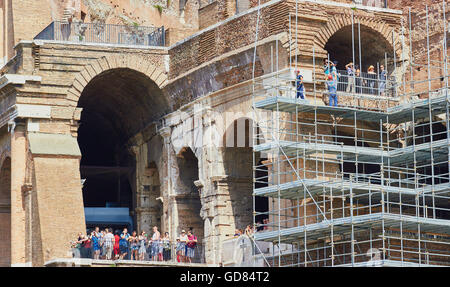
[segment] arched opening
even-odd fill
[[[0,169],[0,267],[11,266],[11,162],[10,158],[6,158],[3,163]]]
[[[135,135],[150,123],[163,115],[168,109],[168,105],[158,86],[144,74],[127,68],[120,68],[106,71],[93,78],[84,89],[77,105],[83,109],[78,132],[78,141],[82,154],[80,167],[81,177],[84,181],[83,186],[83,196],[88,227],[94,225],[118,227],[128,226],[133,227],[135,219],[136,195],[136,166],[135,157],[129,146],[129,139]],[[93,216],[96,208],[102,208],[103,218]],[[109,220],[108,216],[117,218],[117,213],[124,214],[120,219]],[[128,208],[128,217],[125,213]]]
[[[270,218],[267,213],[269,210],[269,198],[267,197],[255,196],[255,212],[258,213],[255,217],[255,222],[257,225],[257,231],[261,231],[265,227],[261,225]],[[254,185],[255,189],[260,188],[267,187],[269,178],[268,167],[266,162],[267,158],[263,158],[258,161],[254,172],[255,174],[255,183]]]
[[[267,197],[256,197],[253,203],[253,188],[260,188],[268,185],[268,171],[267,164],[261,154],[255,154],[255,158],[253,161],[253,143],[259,144],[265,141],[260,128],[256,126],[256,131],[257,137],[253,140],[253,134],[254,122],[249,118],[242,117],[233,121],[227,128],[223,136],[223,161],[225,174],[227,175],[228,188],[231,204],[232,227],[235,229],[240,229],[244,230],[246,226],[253,224],[253,207],[257,213],[267,213],[269,209],[269,202]],[[264,219],[268,218],[267,214],[262,214],[255,217],[256,222],[262,224]],[[253,184],[253,176],[257,180]],[[254,162],[256,168],[253,167]]]
[[[177,156],[177,163],[179,171],[179,175],[177,181],[177,191],[178,223],[179,228],[187,231],[191,229],[198,239],[200,244],[204,238],[204,225],[203,220],[200,215],[201,205],[200,195],[197,187],[195,183],[199,178],[198,159],[190,148],[183,148]]]
[[[378,62],[380,65],[385,64],[385,53],[387,53],[388,64],[392,62],[394,52],[391,44],[378,32],[364,25],[360,25],[360,33],[358,30],[358,25],[355,23],[353,32],[354,38],[354,43],[355,65],[359,65],[361,61],[361,72],[366,72],[369,66],[372,65],[376,68]],[[325,46],[325,49],[328,53],[332,61],[336,60],[338,63],[337,68],[340,70],[345,70],[345,65],[353,60],[352,29],[352,25],[343,27],[329,38]],[[359,41],[361,44],[361,58],[359,55]],[[388,71],[392,71],[390,68]]]

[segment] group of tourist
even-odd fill
[[[172,254],[176,255],[176,260],[179,262],[191,263],[195,255],[198,240],[191,229],[187,232],[182,230],[180,236],[176,240],[175,244],[171,239],[167,231],[162,237],[156,226],[152,228],[153,233],[150,237],[144,230],[139,235],[135,230],[130,234],[125,227],[121,233],[117,230],[113,233],[113,228],[106,228],[100,231],[98,226],[91,232],[86,235],[80,232],[77,239],[71,243],[73,257],[80,258],[105,259],[108,260],[126,259],[144,261],[144,260],[159,261],[168,261],[172,259]]]
[[[370,65],[365,76],[361,76],[360,68],[351,62],[345,66],[347,75],[345,76],[347,79],[345,91],[349,93],[379,94],[380,96],[384,96],[386,88],[387,74],[383,65],[380,66],[379,74],[376,73],[373,65]],[[329,106],[338,106],[338,99],[337,94],[338,88],[338,84],[345,84],[345,81],[342,81],[343,77],[338,71],[336,67],[338,63],[337,61],[329,61],[328,59],[324,59],[324,64],[323,66],[329,98]],[[303,75],[300,74],[300,70],[297,70],[296,81],[296,91],[297,93],[296,98],[305,99],[305,89],[303,79]]]
[[[375,71],[375,67],[372,65],[369,66],[366,75],[362,76],[359,67],[350,62],[345,66],[347,74],[347,83],[346,92],[351,93],[378,94],[381,96],[384,96],[386,88],[387,74],[384,65],[380,65],[379,70],[379,75]]]
[[[242,235],[252,236],[252,234],[256,231],[255,228],[252,228],[251,225],[247,225],[245,229],[244,230],[240,229],[236,229],[235,232],[234,237],[236,238],[241,236]]]
[[[247,225],[245,229],[235,229],[235,232],[233,237],[239,237],[242,235],[252,236],[255,232],[265,231],[269,229],[269,219],[267,218],[265,218],[261,221],[257,221],[254,227],[250,226],[252,225]]]

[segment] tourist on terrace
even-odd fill
[[[130,236],[130,235],[127,230],[127,228],[124,228],[122,233],[120,236],[119,246],[120,250],[120,259],[126,259],[126,257],[128,253],[128,239]]]
[[[114,258],[115,260],[119,259],[120,253],[120,244],[119,246],[120,239],[119,232],[120,231],[116,230],[114,236]]]
[[[235,229],[235,232],[234,237],[236,238],[241,236],[241,234],[240,229]]]
[[[251,225],[247,225],[247,226],[244,231],[245,235],[250,236],[253,234],[253,228],[252,230]]]
[[[128,238],[130,249],[131,255],[130,259],[133,260],[137,260],[138,258],[139,243],[138,241],[137,232],[135,231],[133,231],[131,236]]]
[[[384,65],[381,65],[380,67],[379,84],[379,90],[380,96],[384,96],[385,92],[387,76],[387,73],[385,69],[384,70]]]
[[[179,241],[177,248],[177,255],[178,253],[178,247],[179,245],[180,251],[180,258],[181,262],[186,262],[186,257],[185,259],[186,251],[186,244],[188,240],[185,230],[183,229],[179,237]]]
[[[80,258],[81,256],[81,239],[82,234],[81,231],[78,235],[77,240],[73,241],[71,241],[72,254],[74,258]]]
[[[324,73],[327,78],[330,73],[331,69],[331,63],[328,59],[324,59],[323,64]]]
[[[95,229],[91,234],[93,246],[94,254],[94,259],[99,259],[101,247],[101,238],[102,240],[101,234],[99,231],[99,227],[95,227]]]
[[[101,230],[100,233],[100,244],[101,248],[100,253],[100,259],[106,259],[106,249],[105,242],[106,230]]]
[[[366,82],[366,86],[368,87],[368,94],[376,94],[375,91],[375,86],[377,75],[375,72],[375,69],[373,65],[370,65],[367,72],[368,75],[367,76],[368,78]]]
[[[161,239],[163,248],[163,260],[165,261],[169,261],[171,258],[171,246],[169,234],[170,233],[166,232],[164,233],[164,237]]]
[[[107,260],[111,260],[115,243],[115,238],[113,234],[112,233],[112,229],[110,228],[106,228],[105,231],[106,233],[103,239],[103,245],[105,249],[105,253],[106,257]]]
[[[329,106],[333,106],[337,107],[338,103],[337,92],[337,82],[335,77],[331,74],[329,76],[328,74],[327,84],[329,96]],[[333,103],[334,101],[334,105]]]
[[[176,240],[176,258],[177,262],[181,262],[183,258],[181,257],[183,256],[182,253],[184,252],[185,248],[184,244],[183,246],[180,240],[180,237],[177,237]]]
[[[362,89],[362,83],[361,74],[360,70],[358,66],[355,66],[355,79],[356,93],[361,93]]]
[[[263,231],[265,231],[269,229],[269,220],[270,219],[266,218],[264,219],[263,220]]]
[[[187,261],[188,263],[192,263],[192,259],[195,255],[195,250],[197,243],[197,237],[193,234],[192,230],[189,230],[187,235],[186,254]]]
[[[91,235],[83,235],[82,246],[82,258],[92,258],[92,239]]]
[[[160,233],[155,225],[153,228],[153,234],[151,239],[152,253],[152,260],[154,261],[158,261],[159,254],[160,248],[159,249]],[[162,258],[162,253],[161,256]]]
[[[303,77],[300,73],[300,70],[297,70],[296,75],[296,85],[297,93],[296,98],[299,98],[304,99],[304,92],[305,90],[303,82]]]
[[[353,62],[349,62],[345,67],[347,72],[347,76],[348,82],[346,90],[347,93],[354,93],[355,91],[355,68]]]
[[[143,230],[139,236],[138,235],[139,247],[139,251],[138,249],[139,255],[139,260],[141,261],[145,260],[145,256],[147,252],[146,248],[147,242],[147,238],[145,230],[144,232]]]

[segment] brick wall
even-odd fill
[[[429,22],[429,38],[430,56],[431,60],[443,62],[444,53],[442,46],[444,25],[442,0],[426,0],[422,1],[406,0],[390,0],[389,6],[390,8],[403,10],[403,15],[406,33],[405,40],[409,45],[409,9],[411,9],[411,15],[412,29],[411,33],[412,43],[412,53],[415,64],[425,65],[421,67],[416,66],[413,70],[413,80],[416,81],[420,79],[424,80],[428,78],[428,72],[427,68],[428,60],[427,37],[426,28],[426,7],[428,4]],[[445,82],[440,80],[444,75],[444,70],[439,68],[444,66],[437,62],[433,62],[432,65],[437,67],[430,69],[431,78],[436,79],[431,82],[431,88],[435,89],[444,87]],[[422,93],[420,97],[428,97],[428,82],[414,85],[414,87],[408,85],[405,90],[409,91],[413,88],[415,92]],[[450,6],[447,2],[446,17],[447,15],[447,23],[450,21]],[[409,68],[405,76],[407,81],[411,81],[411,74]],[[450,55],[450,49],[447,49],[447,55]],[[448,30],[450,26],[447,24]]]
[[[218,15],[217,17],[218,7],[217,2],[212,3],[201,8],[200,8],[198,12],[199,16],[199,29],[203,29],[214,24],[218,22]]]
[[[4,162],[0,170],[0,267],[5,266],[9,266],[11,263],[11,163],[8,157]]]
[[[54,258],[65,258],[70,257],[70,241],[75,239],[77,234],[86,230],[85,223],[79,166],[79,158],[74,158],[53,156],[51,157],[34,157],[35,179],[34,188],[35,188],[33,208],[35,220],[32,221],[40,223],[34,225],[32,244],[37,246],[33,251],[33,265],[41,265],[47,261]],[[57,231],[57,239],[54,237]],[[42,245],[42,251],[38,247]]]

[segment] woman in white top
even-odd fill
[[[187,235],[185,231],[186,230],[182,230],[179,238],[180,238],[179,246],[180,254],[179,253],[181,261],[182,262],[186,262],[186,251],[188,239]]]

